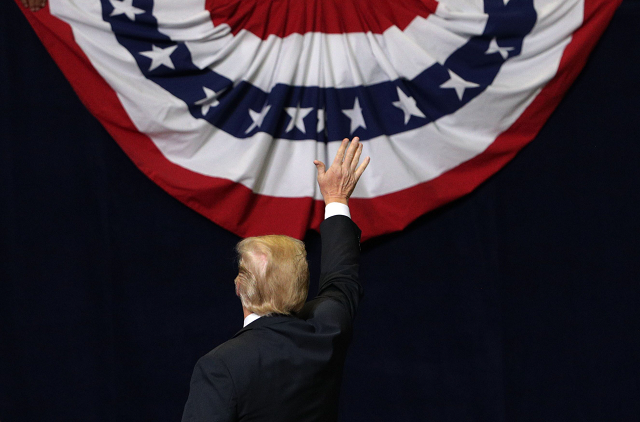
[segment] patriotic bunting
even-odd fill
[[[47,9],[24,13],[86,106],[100,121],[139,168],[168,193],[225,228],[243,236],[280,233],[302,238],[308,229],[316,229],[323,217],[323,206],[315,178],[314,158],[330,162],[342,138],[359,136],[372,160],[349,204],[365,238],[399,230],[424,213],[468,193],[503,166],[535,136],[579,72],[620,1],[592,0],[323,0],[310,1],[242,0],[225,1],[121,0],[81,1],[50,0]]]

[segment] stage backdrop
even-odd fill
[[[639,188],[640,81],[638,77],[640,2],[624,0],[583,72],[537,138],[503,169],[470,194],[419,219],[403,231],[363,243],[362,276],[366,291],[345,370],[340,412],[342,421],[636,421],[640,414],[640,339]],[[0,2],[0,126],[0,422],[83,421],[179,421],[195,360],[241,328],[242,313],[233,288],[233,246],[240,238],[184,206],[146,177],[81,103],[13,1]],[[319,260],[318,235],[311,231],[306,237],[315,292]]]
[[[27,18],[81,99],[139,168],[169,194],[223,227],[241,236],[281,233],[303,238],[309,228],[317,229],[323,217],[323,203],[315,178],[314,159],[331,160],[343,138],[359,135],[373,161],[354,192],[351,209],[363,230],[363,239],[400,230],[422,214],[466,194],[508,162],[525,145],[532,140],[574,80],[621,0],[342,0],[298,1],[233,0],[215,1],[191,0],[115,0],[87,1],[49,0],[49,6],[38,13],[26,12]]]

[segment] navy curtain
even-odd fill
[[[342,421],[640,421],[640,251],[638,207],[640,203],[640,53],[640,0],[625,0],[578,80],[538,137],[501,171],[469,196],[419,219],[404,232],[375,239],[363,244],[362,276],[366,289],[344,375],[341,408]],[[13,2],[3,1],[0,7],[0,267],[0,422],[60,421],[179,421],[194,361],[240,329],[243,315],[232,284],[235,275],[233,246],[239,239],[177,202],[141,174],[76,97]],[[313,278],[317,279],[320,253],[317,233],[306,238]]]

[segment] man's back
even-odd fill
[[[235,338],[216,349],[204,358],[212,365],[224,364],[230,375],[237,393],[237,402],[231,412],[237,412],[238,420],[283,421],[335,421],[338,396],[331,392],[338,392],[340,380],[344,351],[333,350],[332,341],[345,342],[335,335],[314,335],[312,326],[294,317],[274,316],[259,319],[247,327]],[[346,346],[339,349],[346,350]]]
[[[323,242],[322,271],[319,294],[314,300],[307,302],[297,316],[278,315],[259,318],[242,329],[231,339],[201,358],[196,366],[192,379],[190,395],[182,421],[297,421],[333,421],[337,420],[339,389],[346,352],[350,340],[352,323],[362,290],[357,278],[359,253],[359,229],[348,217],[337,216],[327,219],[321,226]]]

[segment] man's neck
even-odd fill
[[[242,308],[243,310],[243,318],[245,318],[252,313],[252,312],[248,310],[244,307]]]

